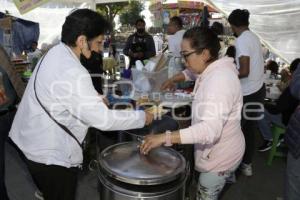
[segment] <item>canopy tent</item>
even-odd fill
[[[188,9],[201,10],[203,9],[205,5],[202,0],[167,0],[162,2],[162,5],[164,9],[177,9],[175,8],[184,9]],[[208,7],[209,11],[215,11],[210,7]],[[161,3],[158,0],[156,4]]]
[[[250,29],[259,36],[262,42],[273,52],[278,55],[285,60],[289,62],[300,56],[300,0],[250,0],[202,0],[206,3],[228,16],[232,10],[237,9],[248,9],[250,13]]]
[[[123,2],[127,2],[131,0],[95,0],[96,5],[97,4],[106,3],[110,3]]]
[[[0,0],[1,7],[0,11],[4,12],[7,11],[13,16],[27,20],[39,23],[40,27],[40,31],[39,44],[47,43],[48,44],[55,43],[59,41],[61,30],[62,25],[65,20],[65,18],[73,9],[78,8],[92,8],[94,1],[92,0],[75,0],[55,1],[51,1],[23,15],[20,14],[12,0]]]
[[[4,12],[7,11],[12,15],[23,19],[38,22],[40,26],[40,31],[39,44],[47,43],[48,44],[55,43],[60,39],[61,28],[66,16],[74,9],[79,8],[89,8],[95,10],[97,4],[110,2],[109,3],[117,2],[128,1],[130,0],[51,0],[47,3],[23,15],[20,14],[12,0],[0,0],[0,11]]]
[[[6,50],[9,55],[12,53],[12,49],[15,54],[21,54],[23,50],[27,50],[31,47],[31,43],[39,38],[39,24],[34,22],[18,18],[8,16],[1,12],[0,13],[0,21],[6,21],[7,25],[5,26],[1,26],[0,24],[0,43]]]
[[[300,0],[251,0],[202,0],[206,3],[228,16],[232,10],[239,8],[244,9],[248,9],[250,12],[250,29],[257,34],[265,45],[275,53],[290,63],[295,58],[300,56]],[[86,7],[94,9],[96,4],[100,3],[122,1],[127,1],[125,0],[54,0],[21,16],[14,5],[12,0],[0,0],[1,7],[0,11],[8,10],[13,15],[31,21],[39,22],[40,26],[40,36],[39,43],[50,43],[58,39],[61,31],[61,26],[69,12],[75,8],[82,8]]]

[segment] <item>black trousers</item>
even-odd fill
[[[30,172],[37,186],[42,193],[45,200],[75,200],[76,190],[77,186],[77,182],[78,168],[68,168],[60,166],[54,165],[47,165],[34,162],[27,159],[27,164]]]
[[[5,185],[5,142],[7,138],[15,113],[15,111],[10,111],[12,112],[9,112],[0,116],[0,200],[7,200],[9,199],[7,193]]]
[[[245,153],[242,162],[246,164],[251,164],[255,150],[255,134],[257,127],[257,122],[259,118],[264,113],[264,109],[263,102],[266,94],[265,85],[263,85],[258,91],[252,94],[243,97],[243,104],[242,117],[241,124],[242,130],[244,134],[246,145]],[[257,111],[261,109],[261,112]]]

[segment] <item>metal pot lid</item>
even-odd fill
[[[174,180],[181,176],[184,173],[186,164],[185,160],[181,154],[171,148],[161,147],[151,150],[148,155],[144,155],[139,152],[138,143],[136,142],[127,142],[113,145],[107,148],[101,153],[99,161],[101,169],[108,173],[109,176],[123,182],[131,184],[140,185],[154,185],[166,183]]]

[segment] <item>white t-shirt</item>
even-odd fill
[[[259,39],[255,34],[248,30],[246,30],[237,38],[235,46],[236,48],[236,61],[238,69],[240,68],[239,63],[239,57],[244,56],[249,56],[250,58],[250,69],[248,77],[242,78],[240,79],[243,93],[243,96],[249,95],[254,93],[256,92],[262,87],[264,79],[264,65],[262,47]]]
[[[183,36],[185,32],[185,30],[179,30],[181,31],[177,31],[174,35],[170,35],[168,39],[168,44],[169,52],[172,52],[172,55],[175,57],[181,57],[180,53],[181,49],[181,44]]]
[[[168,39],[168,48],[170,53],[172,57],[170,59],[168,69],[168,78],[170,78],[172,77],[183,70],[183,65],[182,65],[180,57],[181,57],[180,50],[181,52],[181,44],[183,36],[185,32],[185,30],[178,30],[174,35],[170,35]]]
[[[155,43],[156,54],[157,54],[162,50],[163,46],[163,41],[160,36],[156,35],[154,37],[153,35],[154,45]]]

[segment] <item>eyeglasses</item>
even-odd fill
[[[188,57],[193,54],[197,52],[198,51],[194,51],[184,54],[185,53],[181,52],[180,53],[186,63],[188,58]]]

